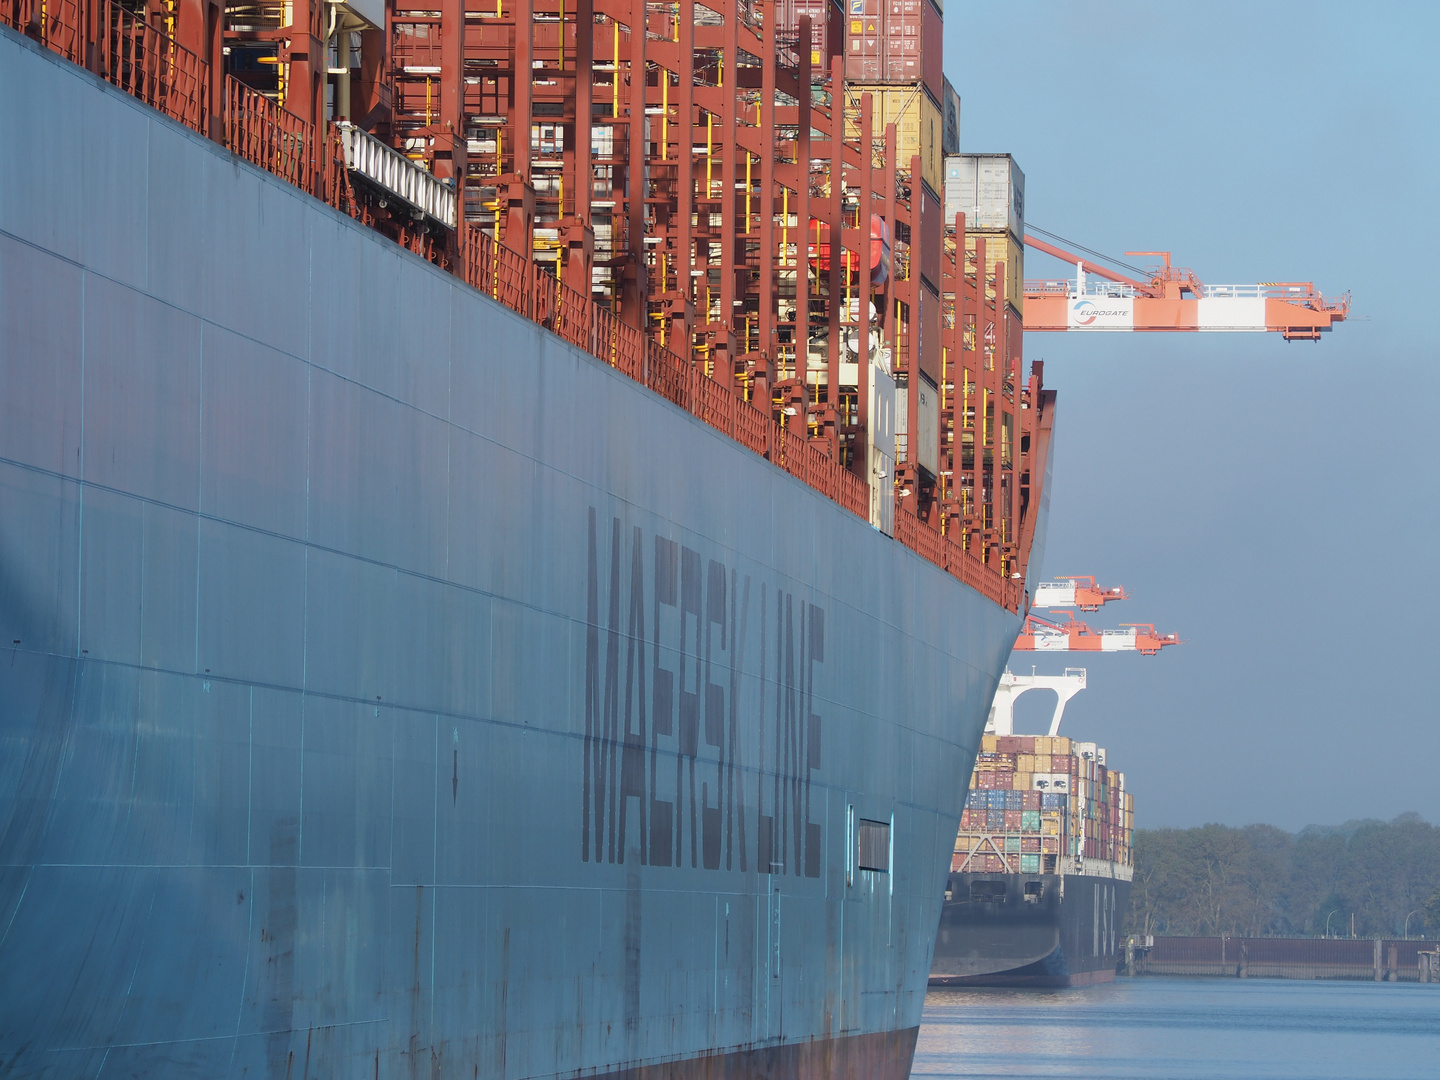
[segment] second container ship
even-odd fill
[[[1108,768],[1105,748],[1059,736],[1004,736],[984,735],[953,855],[931,970],[930,985],[968,985],[1061,987],[1113,980],[1122,944],[1118,926],[1128,908],[1132,874],[1133,798],[1125,789],[1124,773]]]

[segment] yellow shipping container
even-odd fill
[[[1017,772],[1014,775],[1012,790],[1019,791],[1028,791],[1032,789],[1033,772]]]
[[[1052,755],[1057,754],[1067,756],[1071,754],[1071,741],[1068,737],[1058,736],[1053,738],[1051,751]]]
[[[978,249],[977,239],[983,237],[986,245],[985,270],[987,281],[987,298],[996,299],[999,282],[991,282],[997,263],[1005,261],[1005,279],[1002,298],[1011,305],[1015,311],[1023,315],[1024,251],[1023,242],[1008,232],[967,232],[967,251],[973,258]]]
[[[1052,756],[1048,753],[1037,753],[1035,756],[1035,766],[1034,771],[1044,773],[1049,773],[1053,771],[1051,767],[1052,763]]]
[[[1031,773],[1038,771],[1035,766],[1035,755],[1023,753],[1016,754],[1016,770],[1019,772]]]
[[[998,737],[994,735],[982,735],[981,753],[993,753],[997,752],[998,744]]]
[[[846,82],[846,139],[857,138],[861,94],[872,94],[874,138],[883,139],[886,126],[892,123],[896,126],[898,168],[908,170],[912,156],[920,155],[922,177],[936,195],[944,197],[943,118],[940,109],[925,91],[922,84],[871,84]]]

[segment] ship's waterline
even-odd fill
[[[964,785],[1018,618],[692,417],[429,266],[69,65],[0,30],[0,140],[33,149],[0,171],[0,703],[0,1058],[12,1076],[73,1076],[114,1069],[158,1077],[326,1075],[659,1076],[731,1067],[807,1076],[903,1076],[909,1067]],[[887,870],[861,869],[854,838],[859,820],[890,827]],[[431,328],[423,349],[405,335],[415,319]]]

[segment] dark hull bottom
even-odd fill
[[[868,1080],[906,1080],[910,1073],[919,1027],[836,1038],[821,1038],[798,1044],[735,1051],[599,1074],[594,1080],[737,1080],[755,1077],[784,1077],[788,1080],[828,1080],[853,1077]]]
[[[937,987],[1002,987],[1032,989],[1046,989],[1076,987],[1111,982],[1117,977],[1114,968],[1061,974],[1046,974],[1026,973],[1025,969],[972,976],[931,976],[929,985]]]
[[[1111,981],[1115,978],[1119,947],[1118,925],[1120,914],[1128,907],[1129,881],[1083,875],[1025,875],[951,873],[928,982],[932,986],[975,986],[1063,988]]]

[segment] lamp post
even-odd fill
[[[1409,940],[1408,931],[1408,923],[1410,918],[1415,914],[1420,913],[1421,908],[1415,910],[1406,915],[1404,934],[1404,939]]]
[[[1333,909],[1327,915],[1325,937],[1329,939],[1329,931],[1330,919],[1339,909]]]

